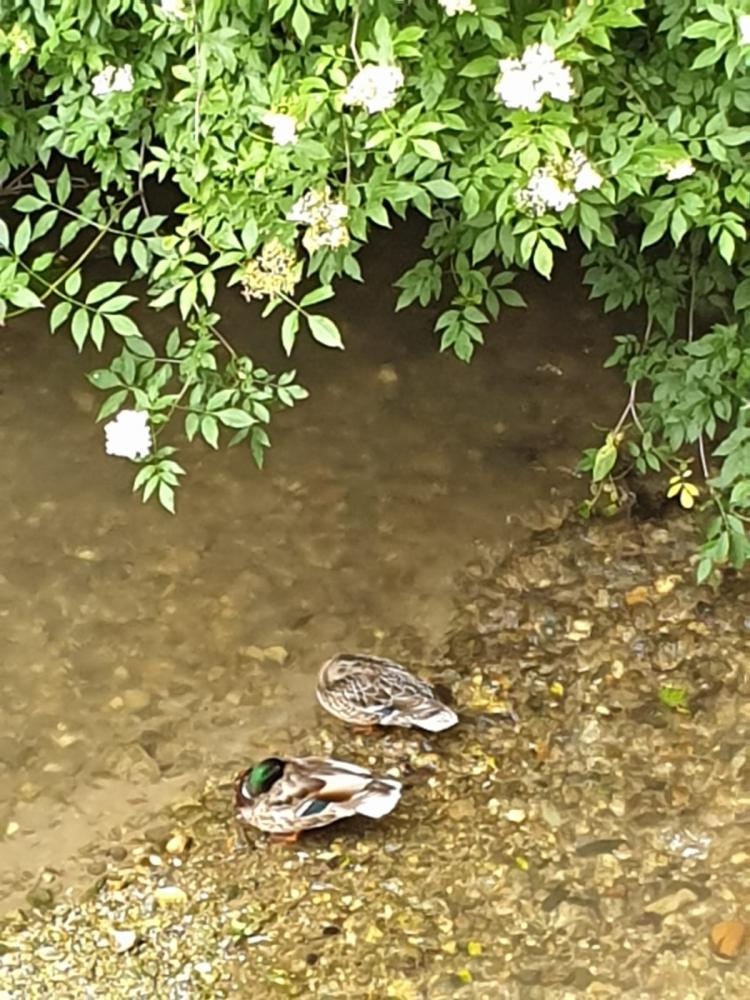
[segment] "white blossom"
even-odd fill
[[[347,245],[351,239],[345,221],[348,216],[348,207],[343,203],[332,198],[330,188],[326,187],[323,191],[310,190],[298,199],[286,216],[287,221],[299,223],[307,227],[302,239],[303,244],[310,254],[321,248],[336,249]]]
[[[473,0],[438,0],[439,4],[449,16],[454,16],[463,13],[476,13],[476,7]]]
[[[105,96],[114,92],[127,92],[132,90],[134,82],[132,68],[129,63],[117,68],[111,65],[106,67],[92,78],[92,91],[94,96]]]
[[[164,14],[180,20],[187,19],[187,10],[185,4],[185,0],[161,0],[161,9]]]
[[[543,98],[546,94],[559,101],[569,101],[573,94],[573,83],[570,69],[562,62],[555,58],[554,50],[548,44],[541,43],[527,46],[520,59],[510,58],[499,61],[500,75],[495,86],[496,96],[508,107],[536,111],[540,110]]]
[[[679,180],[692,175],[695,173],[695,166],[689,158],[684,158],[673,163],[670,167],[666,175],[666,179],[672,181]]]
[[[743,45],[750,45],[750,14],[741,14],[738,18],[738,27],[740,43]]]
[[[105,425],[105,453],[115,456],[136,459],[145,457],[150,453],[152,446],[152,440],[147,413],[133,410],[121,410],[114,419]]]
[[[294,117],[284,114],[268,112],[264,116],[262,120],[264,124],[272,129],[272,138],[274,143],[280,146],[293,145],[297,142],[297,123]]]
[[[600,188],[603,178],[592,165],[584,153],[577,150],[572,153],[568,162],[566,172],[572,176],[573,191],[580,192]]]
[[[509,108],[521,108],[531,111],[540,111],[543,93],[539,90],[534,76],[524,68],[518,60],[507,59],[499,61],[500,75],[495,87],[495,95]]]
[[[360,69],[350,82],[343,96],[343,103],[363,107],[371,114],[383,111],[393,106],[397,99],[397,92],[404,84],[404,73],[396,66],[371,64]]]
[[[531,175],[528,184],[517,196],[517,201],[520,207],[527,209],[533,214],[540,215],[549,210],[557,212],[561,212],[575,203],[577,199],[575,193],[568,187],[564,185],[550,166],[536,168]]]

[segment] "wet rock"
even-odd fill
[[[653,901],[644,908],[646,913],[651,913],[663,916],[673,913],[688,905],[697,901],[698,897],[696,893],[690,889],[683,887],[658,899]]]

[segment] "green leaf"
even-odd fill
[[[596,453],[593,466],[592,478],[594,482],[598,482],[604,479],[612,470],[616,462],[618,453],[617,448],[610,435]]]
[[[127,398],[129,391],[128,389],[120,389],[111,395],[102,405],[97,415],[97,422],[119,410],[122,404]]]
[[[17,200],[14,204],[14,210],[23,213],[32,212],[46,207],[46,203],[40,199],[30,194],[26,194]]]
[[[31,222],[27,215],[19,225],[15,231],[13,243],[13,249],[16,256],[22,256],[30,243],[31,235]]]
[[[305,42],[311,30],[311,24],[309,16],[300,2],[296,6],[292,18],[292,28],[299,39],[303,42]]]
[[[205,441],[214,449],[218,449],[219,439],[219,427],[216,417],[211,415],[207,415],[201,418],[200,428],[201,433]]]
[[[514,289],[508,288],[504,288],[499,290],[498,291],[499,298],[507,306],[517,308],[526,308],[526,303],[520,293]]]
[[[214,274],[210,270],[206,270],[201,273],[199,280],[199,286],[204,299],[208,305],[212,304],[214,300],[216,289],[216,282]]]
[[[459,76],[473,78],[487,75],[498,72],[498,60],[496,56],[489,55],[485,55],[474,59],[459,70]]]
[[[460,197],[460,192],[456,185],[446,179],[435,179],[424,182],[424,187],[433,195],[438,198],[445,199],[450,199]]]
[[[101,316],[96,312],[91,320],[90,333],[91,338],[96,348],[100,350],[104,341],[105,331],[104,323]]]
[[[124,283],[120,281],[106,281],[92,288],[88,293],[85,300],[89,305],[102,301],[120,289]]]
[[[481,232],[475,241],[472,250],[472,263],[476,264],[486,258],[495,250],[497,239],[497,234],[496,227],[493,226]]]
[[[71,191],[71,187],[70,174],[66,163],[58,176],[56,183],[56,196],[57,200],[60,204],[64,204],[67,200]]]
[[[174,488],[165,481],[160,481],[158,489],[158,499],[161,506],[171,513],[175,514],[175,499]]]
[[[718,245],[720,254],[727,264],[731,264],[734,256],[735,248],[735,239],[727,229],[723,229],[719,236]]]
[[[750,307],[750,277],[743,279],[737,286],[734,292],[733,303],[735,310],[743,310]]]
[[[73,316],[71,327],[71,335],[80,352],[82,348],[89,330],[89,314],[85,308],[81,307],[76,310]]]
[[[191,278],[182,288],[179,295],[179,309],[183,320],[187,318],[196,301],[198,290],[198,283],[195,278]]]
[[[138,333],[135,335],[126,335],[125,345],[128,351],[139,357],[147,358],[151,358],[155,357],[155,351],[149,342]],[[110,321],[114,318],[115,317],[110,317]]]
[[[217,412],[216,415],[223,425],[233,428],[243,428],[251,426],[254,421],[250,414],[239,408],[227,408]]]
[[[333,348],[343,349],[343,344],[340,333],[335,323],[328,317],[317,315],[311,315],[306,317],[310,331],[314,339],[321,344],[328,347]]]
[[[107,390],[113,388],[122,384],[118,375],[109,369],[98,369],[87,374],[88,381],[97,388],[101,390]]]
[[[534,268],[544,277],[549,278],[552,272],[554,260],[553,254],[549,246],[543,240],[539,239],[534,250],[533,261]]]
[[[131,338],[141,338],[141,333],[137,325],[129,316],[118,313],[107,314],[107,319],[115,333],[121,336]]]
[[[282,323],[281,332],[281,342],[284,350],[288,357],[293,349],[299,327],[300,312],[294,310],[286,315]]]
[[[51,191],[48,182],[42,175],[34,174],[32,177],[34,187],[37,193],[45,202],[49,202],[51,199]]]
[[[255,219],[251,217],[246,222],[242,230],[240,237],[243,248],[251,253],[256,247],[258,239],[258,228]]]
[[[71,297],[76,296],[80,289],[82,282],[82,278],[80,270],[75,270],[69,275],[64,284],[64,290],[65,294]]]
[[[132,303],[137,301],[137,297],[133,295],[128,294],[124,295],[117,295],[105,302],[100,307],[100,311],[108,314],[115,313],[119,313]]]
[[[666,231],[669,220],[667,215],[661,216],[657,215],[647,225],[642,236],[641,243],[641,250],[658,242],[662,237]]]
[[[57,209],[52,208],[40,215],[36,220],[33,226],[31,239],[34,241],[47,234],[54,226],[57,222],[59,214]]]
[[[300,307],[305,307],[313,305],[332,298],[335,294],[330,284],[326,284],[306,294],[300,302]]]
[[[438,161],[443,160],[442,152],[438,143],[434,140],[417,138],[412,140],[415,151],[423,157]]]
[[[39,297],[29,288],[23,285],[14,285],[5,293],[11,303],[21,309],[43,308],[43,303]]]
[[[53,308],[50,315],[50,333],[54,334],[61,324],[68,318],[74,305],[69,301],[61,300]]]
[[[192,441],[200,428],[200,415],[194,412],[187,413],[185,420],[185,431],[188,441]]]
[[[10,233],[7,224],[4,220],[0,219],[0,248],[7,249],[10,245]]]

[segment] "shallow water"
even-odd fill
[[[581,447],[592,442],[591,422],[607,423],[622,395],[617,376],[600,369],[610,343],[609,329],[584,298],[572,262],[552,285],[528,280],[529,311],[507,311],[470,367],[437,353],[430,330],[434,314],[415,310],[394,316],[389,283],[415,248],[408,233],[400,262],[376,246],[365,260],[369,285],[344,287],[332,311],[345,330],[345,353],[303,344],[293,359],[312,398],[275,421],[266,470],[261,475],[240,452],[215,454],[198,443],[183,453],[190,474],[180,494],[177,519],[131,496],[132,466],[104,455],[101,430],[92,421],[100,396],[84,382],[85,364],[62,334],[52,341],[32,316],[3,331],[0,438],[6,472],[0,485],[0,652],[0,889],[8,907],[17,905],[45,867],[66,871],[66,861],[92,840],[116,839],[211,768],[270,749],[253,738],[256,724],[318,726],[313,676],[324,658],[345,647],[388,654],[398,634],[400,648],[429,649],[447,628],[454,575],[486,549],[512,545],[545,519],[532,510],[535,503],[559,508],[586,488],[571,473]],[[261,326],[239,297],[226,298],[226,329],[237,346],[280,366],[273,327]]]

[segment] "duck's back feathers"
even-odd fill
[[[442,731],[457,723],[459,717],[437,698],[431,685],[392,660],[361,654],[340,654],[325,663],[321,669],[318,682],[317,696],[324,708],[339,718],[356,725],[413,726],[434,732]]]
[[[237,814],[241,821],[272,833],[283,833],[325,826],[339,819],[358,814],[377,819],[386,815],[398,804],[402,787],[395,779],[374,776],[370,771],[353,764],[329,758],[306,757],[285,759],[282,774],[269,789],[256,796],[245,794],[246,784],[240,780],[237,795]]]

